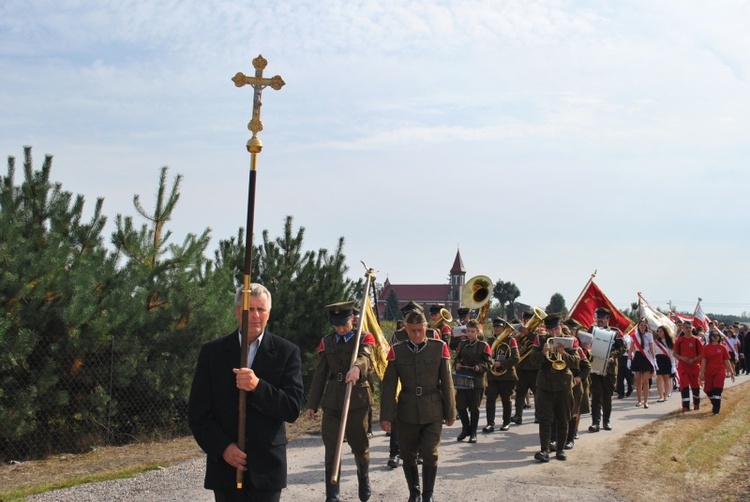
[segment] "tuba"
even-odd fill
[[[510,357],[511,351],[510,346],[507,342],[507,339],[516,331],[511,324],[504,320],[506,326],[493,343],[491,347],[492,355],[493,359],[501,361]],[[491,373],[496,376],[500,376],[504,374],[509,370],[505,369],[497,369],[492,366],[490,368]]]
[[[519,334],[517,340],[519,347],[519,354],[520,356],[519,363],[529,356],[533,348],[534,338],[533,332],[539,327],[547,316],[545,311],[538,307],[533,307],[533,317],[529,320],[525,326],[529,334]]]
[[[431,328],[436,329],[444,322],[450,324],[453,320],[451,313],[445,308],[441,308],[439,312],[440,318],[430,325]]]
[[[480,309],[476,319],[478,323],[483,324],[487,316],[488,311],[491,298],[491,293],[493,285],[492,281],[488,276],[479,275],[473,277],[466,282],[461,291],[461,303],[466,307],[470,309]]]

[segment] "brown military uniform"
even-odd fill
[[[479,409],[486,384],[485,376],[492,362],[490,346],[485,342],[478,340],[471,342],[467,339],[461,341],[458,347],[454,366],[456,373],[466,375],[472,378],[474,389],[456,389],[456,404],[459,417],[462,423],[462,432],[459,436],[459,440],[468,435],[472,436],[469,441],[476,441],[476,431],[479,419]],[[476,365],[480,370],[473,369]]]
[[[486,432],[491,432],[489,427],[495,425],[496,401],[499,395],[500,396],[503,409],[503,418],[502,422],[503,426],[507,426],[510,422],[512,411],[511,396],[516,387],[517,379],[516,366],[519,360],[519,353],[517,341],[512,337],[508,337],[505,342],[510,348],[509,353],[502,359],[498,359],[499,354],[493,354],[495,362],[500,362],[500,367],[491,369],[487,374],[487,385],[485,390],[486,402],[486,413],[487,425]],[[487,342],[492,347],[496,339],[494,336]],[[493,370],[498,373],[504,371],[502,375],[494,375]]]
[[[547,336],[537,336],[530,358],[540,366],[536,384],[537,391],[535,396],[536,414],[539,424],[539,436],[542,451],[549,451],[553,420],[556,425],[556,437],[562,440],[557,441],[557,453],[562,452],[564,445],[562,438],[567,438],[568,429],[573,405],[573,372],[579,370],[580,359],[577,347],[567,350],[561,355],[566,367],[561,370],[555,370],[551,362],[542,352],[542,348],[547,341]]]
[[[618,360],[620,356],[626,352],[627,348],[621,333],[617,328],[609,327],[605,328],[599,328],[616,332],[616,336],[610,354],[610,359],[606,368],[606,375],[602,375],[591,373],[590,378],[591,407],[592,423],[590,430],[597,429],[602,418],[606,429],[609,428],[609,424],[612,410],[612,398],[615,390],[617,375]],[[594,326],[593,326],[588,330],[592,333]]]
[[[315,410],[322,405],[323,415],[321,430],[325,448],[325,465],[327,477],[332,471],[346,389],[345,377],[350,368],[356,334],[352,332],[349,340],[345,341],[334,333],[324,336],[318,348],[319,358],[311,385],[307,408]],[[372,402],[371,391],[367,377],[371,366],[371,351],[374,345],[374,339],[370,333],[362,333],[355,364],[360,370],[360,378],[352,389],[346,431],[347,440],[358,464],[363,465],[369,464],[369,440],[367,434],[367,415]]]
[[[450,356],[446,344],[440,340],[427,338],[420,346],[416,346],[409,341],[398,342],[392,347],[386,372],[383,380],[381,410],[382,417],[396,416],[399,426],[398,441],[404,466],[416,465],[417,456],[422,458],[425,466],[437,466],[439,448],[443,420],[454,419],[456,412],[455,400],[450,368]],[[401,390],[396,401],[396,389],[399,379],[401,383]]]

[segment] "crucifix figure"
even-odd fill
[[[252,61],[255,71],[255,76],[251,77],[239,72],[231,79],[237,87],[241,87],[245,85],[251,85],[254,90],[252,118],[248,125],[248,129],[253,133],[253,137],[248,143],[248,149],[251,153],[258,153],[262,147],[257,135],[263,128],[260,118],[260,109],[262,105],[261,98],[261,94],[263,89],[268,86],[275,90],[280,90],[285,84],[282,78],[278,75],[271,78],[263,78],[263,71],[267,65],[267,60],[260,55]],[[250,150],[254,145],[257,149],[257,152]]]

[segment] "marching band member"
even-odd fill
[[[575,321],[570,318],[563,328],[563,332],[564,336],[570,336],[577,335],[579,344],[578,348],[579,364],[578,369],[572,369],[573,375],[573,406],[571,412],[571,419],[569,423],[567,437],[563,448],[567,450],[573,449],[580,420],[580,416],[584,413],[589,413],[590,409],[588,402],[589,379],[591,370],[590,356],[590,348],[593,337],[587,333],[583,332],[579,333],[582,327]],[[590,337],[584,340],[583,335]]]
[[[479,332],[478,323],[471,319],[466,325],[466,339],[461,341],[457,349],[454,367],[457,373],[461,373],[470,377],[473,383],[473,389],[456,389],[456,405],[462,425],[462,431],[456,439],[460,442],[468,436],[470,443],[475,443],[477,439],[477,430],[479,418],[479,410],[485,386],[485,379],[484,375],[488,370],[491,363],[492,352],[489,346],[486,342],[478,340]]]
[[[500,396],[503,410],[503,421],[499,430],[508,431],[512,412],[511,396],[515,388],[518,379],[515,368],[519,360],[518,343],[512,335],[505,339],[509,349],[509,354],[503,354],[504,359],[500,359],[497,354],[493,354],[494,359],[492,365],[495,372],[505,371],[502,375],[497,375],[491,371],[487,373],[487,386],[485,391],[486,401],[486,414],[487,426],[482,429],[485,434],[494,432],[497,397]],[[504,319],[497,317],[492,322],[494,334],[488,341],[488,345],[492,347],[496,339],[509,326]]]
[[[729,353],[725,346],[721,343],[721,334],[716,328],[712,328],[709,333],[709,344],[703,347],[700,375],[700,379],[704,382],[704,390],[711,400],[714,415],[718,414],[720,410],[723,389],[726,376],[730,375],[733,383],[735,380],[735,375],[734,368],[730,361]]]
[[[340,469],[340,466],[333,466],[347,385],[353,383],[347,423],[345,431],[347,440],[353,452],[357,469],[359,500],[364,501],[369,499],[371,492],[369,477],[369,439],[367,433],[367,415],[372,402],[372,396],[367,376],[372,366],[371,353],[376,343],[372,334],[362,332],[358,352],[354,366],[349,368],[354,349],[353,312],[354,302],[340,302],[326,306],[330,323],[334,326],[335,332],[327,335],[321,340],[317,350],[319,358],[314,374],[308,399],[307,418],[315,419],[318,407],[322,402],[323,414],[321,433],[325,448],[325,470],[326,502],[339,502],[339,483],[333,484],[331,480],[334,468]]]
[[[406,316],[405,323],[409,339],[395,344],[390,351],[382,389],[381,427],[387,432],[391,430],[391,422],[382,418],[397,416],[399,423],[399,443],[405,476],[410,494],[409,501],[414,502],[420,500],[432,502],[438,462],[438,448],[441,440],[442,422],[449,426],[453,425],[456,411],[450,365],[450,353],[446,344],[441,340],[431,339],[426,337],[427,323],[422,312],[415,311]],[[422,488],[420,488],[417,456],[423,458]],[[399,380],[402,386],[397,400],[396,391]]]
[[[440,333],[441,339],[447,343],[450,343],[452,333],[452,329],[448,324],[441,314],[441,310],[445,308],[445,304],[433,304],[429,310],[431,327]]]
[[[638,323],[636,330],[631,336],[631,343],[628,349],[628,354],[631,360],[631,371],[634,373],[637,397],[637,407],[643,406],[646,410],[649,406],[648,404],[649,390],[649,380],[655,369],[656,363],[654,359],[655,347],[653,336],[649,329],[647,318],[642,318]]]
[[[459,325],[453,328],[452,336],[449,344],[449,348],[454,351],[457,350],[459,343],[467,337],[465,337],[466,325],[471,320],[470,313],[470,309],[466,307],[461,307],[457,309],[457,314]]]
[[[540,367],[537,379],[535,399],[537,417],[539,421],[539,434],[541,450],[534,455],[535,459],[541,462],[549,462],[549,457],[552,423],[555,422],[557,431],[556,454],[556,459],[563,461],[567,459],[564,449],[563,439],[567,437],[573,403],[573,371],[578,369],[580,358],[576,339],[572,348],[568,352],[561,343],[548,343],[547,339],[553,340],[562,336],[562,320],[559,314],[550,314],[544,320],[548,336],[537,336],[530,356]],[[551,349],[557,361],[552,362],[553,357],[547,357]]]
[[[535,394],[536,392],[536,381],[539,368],[538,364],[533,362],[530,357],[527,357],[518,363],[516,369],[518,380],[516,386],[515,408],[516,412],[510,421],[521,426],[524,407],[529,390]],[[518,328],[519,333],[526,336],[530,343],[534,338],[536,333],[530,333],[525,327],[534,316],[534,312],[530,310],[522,312],[522,323]]]
[[[601,419],[603,418],[603,430],[612,430],[611,424],[612,398],[614,393],[617,376],[617,360],[626,351],[626,346],[620,330],[609,326],[609,322],[611,313],[609,309],[602,307],[595,310],[597,328],[616,332],[615,338],[606,367],[606,375],[590,374],[591,385],[591,404],[592,424],[589,428],[589,432],[599,432]],[[594,326],[588,331],[592,332]]]
[[[674,358],[678,361],[678,365],[677,369],[680,383],[680,388],[683,412],[690,411],[690,393],[692,388],[692,394],[694,410],[700,410],[700,383],[701,353],[703,344],[699,338],[694,335],[692,326],[688,322],[684,322],[682,326],[682,333],[675,341],[673,351]]]

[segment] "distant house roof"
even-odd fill
[[[380,300],[385,301],[393,290],[399,300],[405,302],[412,300],[419,302],[426,302],[430,301],[436,303],[443,303],[450,298],[450,285],[398,285],[387,283],[381,293]]]

